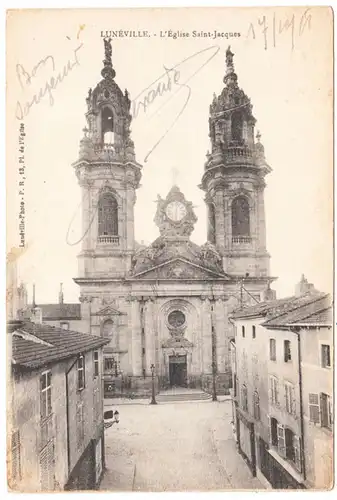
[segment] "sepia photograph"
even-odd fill
[[[6,16],[6,430],[7,490],[18,493],[75,491],[108,492],[182,492],[304,490],[330,491],[334,486],[333,189],[333,10],[329,6],[268,7],[87,9],[11,9]]]

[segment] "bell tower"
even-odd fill
[[[141,165],[136,162],[134,144],[130,136],[131,115],[130,110],[131,103],[127,90],[123,93],[115,81],[116,72],[112,64],[112,48],[110,39],[104,39],[104,59],[101,74],[103,78],[94,89],[90,89],[86,100],[87,110],[85,117],[87,124],[83,131],[84,135],[80,143],[79,159],[73,164],[82,192],[82,236],[81,241],[82,247],[79,257],[79,278],[75,281],[84,283],[86,279],[113,278],[122,278],[129,271],[134,250],[134,206],[136,199],[136,193],[141,177]]]
[[[224,88],[219,96],[214,95],[210,108],[209,133],[211,144],[211,152],[207,152],[207,160],[205,164],[201,185],[206,194],[205,200],[208,213],[208,225],[207,238],[210,243],[215,245],[222,256],[224,271],[236,275],[248,274],[253,277],[269,276],[269,257],[266,248],[264,195],[265,183],[264,178],[271,170],[265,159],[264,152],[259,133],[254,138],[255,119],[252,113],[252,106],[250,100],[238,85],[238,78],[234,68],[233,55],[229,46],[226,53],[226,72],[224,78]]]

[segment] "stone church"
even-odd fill
[[[85,331],[112,339],[104,352],[104,376],[106,392],[148,393],[151,386],[151,365],[159,391],[170,386],[201,388],[209,392],[215,383],[218,393],[228,393],[230,378],[229,340],[234,334],[228,316],[240,303],[240,282],[244,281],[244,295],[258,302],[270,293],[269,255],[266,248],[264,196],[265,176],[272,170],[266,162],[259,134],[255,135],[255,121],[250,100],[239,86],[230,48],[226,51],[226,65],[223,89],[219,96],[214,95],[209,111],[209,132],[212,150],[207,155],[200,187],[205,193],[205,207],[207,211],[207,241],[201,247],[190,240],[197,219],[191,201],[186,199],[178,186],[173,185],[164,199],[158,196],[155,222],[159,230],[159,237],[147,247],[137,244],[134,235],[134,214],[137,190],[142,176],[142,166],[137,162],[134,144],[130,134],[131,117],[130,110],[131,103],[127,90],[123,93],[115,81],[116,73],[112,63],[111,40],[104,39],[105,55],[101,81],[88,93],[86,118],[87,124],[80,145],[79,158],[73,165],[82,193],[83,236],[76,282],[80,288],[80,305],[64,304],[61,296],[58,312],[50,322],[61,322],[69,329]],[[71,309],[73,314],[67,323],[67,311]],[[48,320],[43,311],[43,322]],[[40,306],[47,312],[48,306]]]

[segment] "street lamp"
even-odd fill
[[[152,381],[152,398],[150,404],[157,404],[155,397],[155,386],[154,377],[155,365],[153,364],[152,363],[150,369],[151,367]]]

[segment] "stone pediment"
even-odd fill
[[[114,316],[112,315],[119,316],[126,314],[124,313],[123,313],[118,310],[112,306],[110,305],[109,305],[91,314],[93,316]]]
[[[162,343],[162,347],[165,348],[184,348],[193,347],[193,344],[185,338],[183,337],[171,337],[166,340]]]
[[[202,280],[221,279],[219,278],[229,279],[227,275],[224,274],[200,265],[198,265],[184,259],[178,257],[155,266],[153,266],[139,273],[133,275],[132,278],[143,279],[158,279],[181,280]]]

